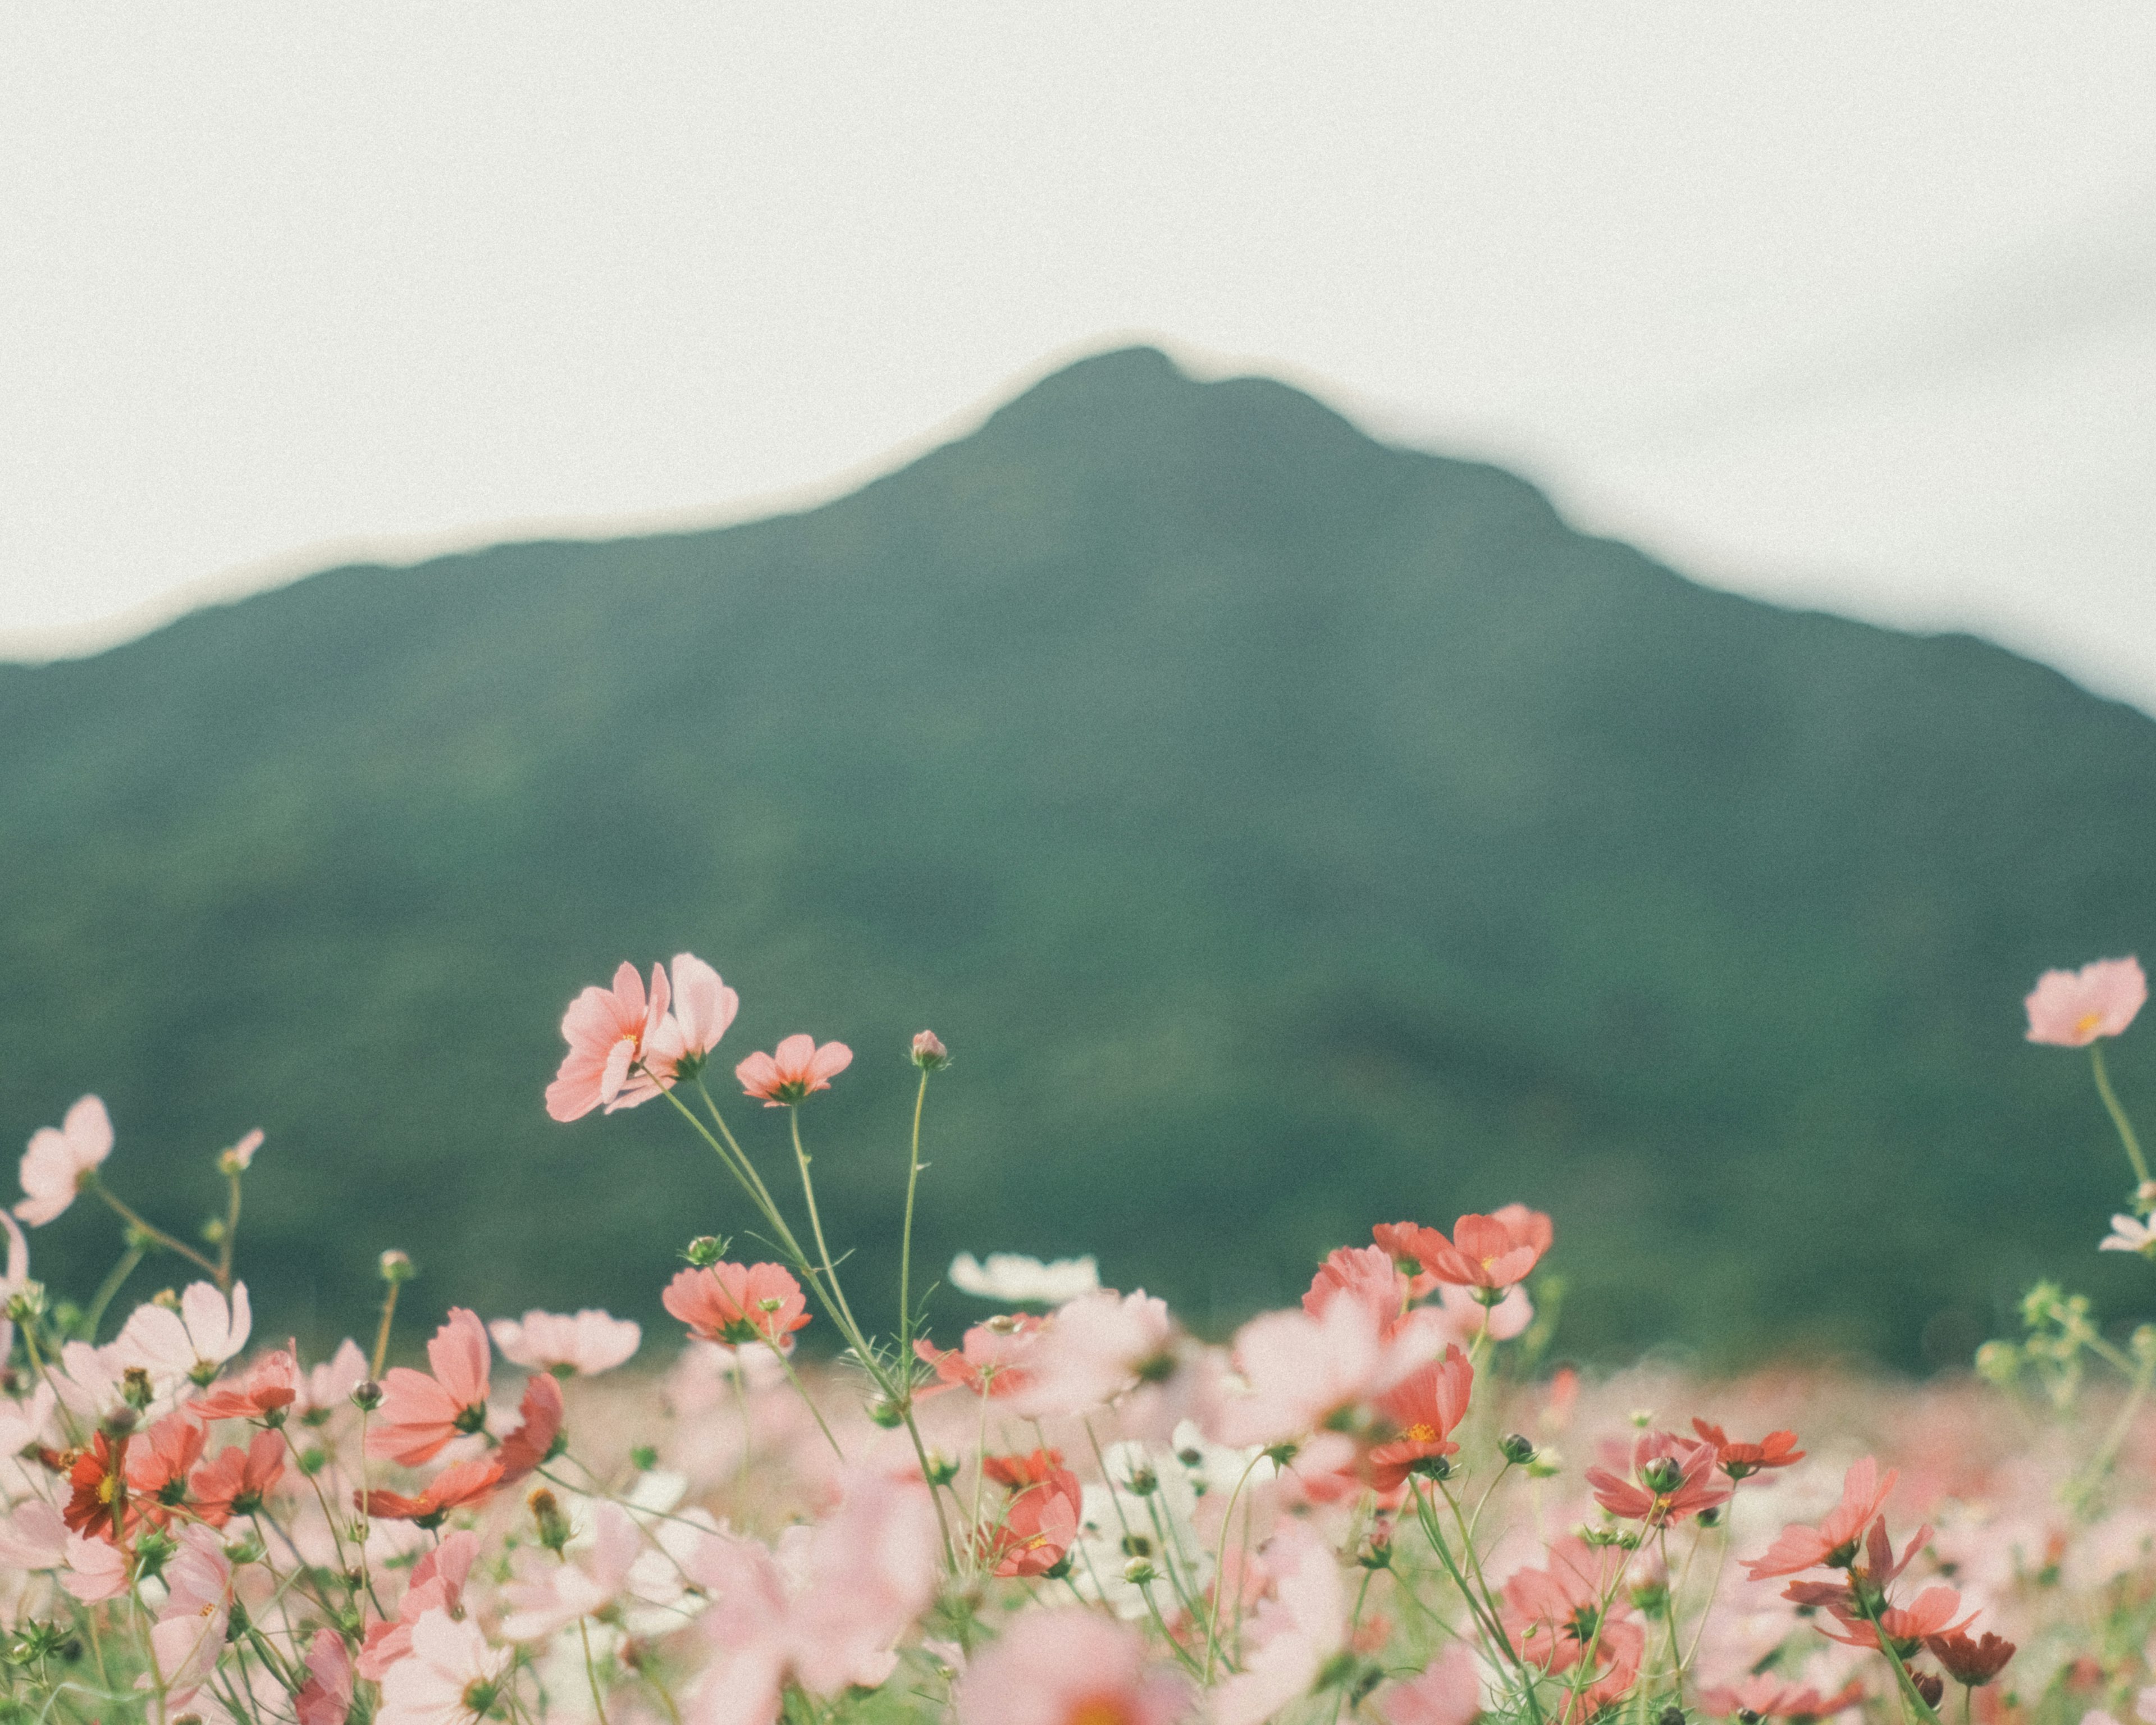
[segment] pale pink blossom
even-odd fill
[[[672,1010],[654,1030],[644,1055],[644,1063],[660,1085],[671,1085],[685,1068],[699,1068],[735,1019],[739,1005],[737,992],[724,984],[716,970],[700,959],[686,952],[675,955],[671,971]]]
[[[737,1065],[735,1074],[747,1096],[762,1099],[769,1107],[796,1104],[810,1093],[829,1088],[830,1080],[850,1064],[853,1054],[844,1044],[833,1042],[818,1045],[812,1036],[799,1033],[783,1040],[773,1054],[755,1052]]]
[[[254,1155],[264,1141],[264,1133],[259,1127],[248,1132],[240,1140],[221,1154],[219,1160],[220,1170],[228,1173],[245,1171],[250,1168]]]
[[[85,1425],[99,1425],[126,1407],[125,1373],[127,1363],[122,1358],[120,1339],[99,1348],[80,1341],[63,1343],[58,1368],[49,1374],[61,1405]]]
[[[381,1682],[381,1697],[374,1717],[378,1725],[472,1725],[493,1710],[513,1655],[512,1648],[490,1646],[478,1624],[470,1619],[459,1620],[439,1609],[424,1612],[410,1628],[410,1653],[391,1666]]]
[[[1148,1658],[1146,1641],[1136,1630],[1081,1608],[1068,1606],[1024,1613],[969,1665],[954,1697],[957,1725],[1168,1725],[1186,1717],[1192,1696],[1185,1679]]]
[[[1337,1560],[1330,1547],[1308,1523],[1286,1522],[1261,1554],[1265,1569],[1272,1579],[1273,1592],[1260,1604],[1247,1633],[1250,1647],[1240,1671],[1222,1681],[1213,1694],[1212,1725],[1256,1725],[1309,1692],[1328,1661],[1342,1650],[1347,1641],[1347,1597]]]
[[[2099,1250],[2136,1252],[2147,1255],[2156,1253],[2156,1225],[2128,1214],[2115,1214],[2112,1219],[2112,1232],[2099,1243]]]
[[[463,1615],[463,1590],[478,1553],[478,1538],[468,1530],[459,1530],[444,1536],[439,1545],[422,1554],[413,1567],[395,1620],[370,1625],[355,1666],[360,1676],[379,1683],[394,1665],[411,1654],[413,1627],[429,1612],[445,1613],[453,1617]]]
[[[384,1399],[367,1436],[367,1453],[415,1466],[433,1458],[456,1436],[482,1429],[490,1385],[490,1353],[486,1330],[475,1313],[465,1308],[454,1308],[427,1345],[433,1376],[410,1368],[393,1368],[383,1377]]]
[[[496,1319],[488,1327],[504,1358],[527,1369],[589,1377],[620,1365],[635,1353],[640,1343],[640,1327],[633,1321],[616,1319],[603,1310],[585,1308],[571,1317],[530,1309],[521,1320]]]
[[[1468,1286],[1445,1282],[1437,1289],[1437,1305],[1433,1308],[1443,1320],[1447,1339],[1467,1347],[1487,1328],[1487,1336],[1493,1341],[1510,1340],[1522,1333],[1532,1321],[1535,1311],[1523,1283],[1515,1283],[1495,1306],[1484,1306]]]
[[[20,1175],[25,1197],[14,1206],[14,1214],[33,1227],[49,1223],[64,1212],[113,1147],[115,1132],[102,1100],[93,1095],[82,1097],[69,1109],[59,1128],[43,1127],[31,1137],[21,1163]]]
[[[657,1082],[639,1070],[648,1047],[666,1019],[670,989],[664,967],[654,965],[649,994],[635,967],[624,962],[617,969],[612,990],[588,986],[567,1010],[560,1029],[570,1048],[545,1096],[548,1113],[558,1122],[572,1121],[602,1106],[609,1112],[647,1101],[660,1092]]]
[[[351,1712],[354,1690],[354,1672],[351,1656],[343,1638],[334,1630],[325,1628],[316,1632],[305,1661],[310,1677],[294,1699],[299,1725],[344,1725]]]
[[[19,1504],[0,1526],[0,1564],[24,1572],[59,1571],[61,1585],[75,1599],[88,1603],[118,1597],[127,1591],[129,1560],[126,1551],[103,1538],[85,1538],[69,1530],[58,1506],[35,1500]]]
[[[788,1680],[826,1699],[854,1685],[873,1687],[888,1678],[896,1666],[895,1645],[934,1597],[938,1538],[935,1517],[925,1486],[864,1471],[849,1476],[844,1500],[833,1517],[815,1527],[790,1529],[776,1553],[752,1540],[726,1534],[707,1537],[689,1558],[688,1571],[712,1601],[698,1621],[715,1655],[685,1713],[694,1725],[767,1725],[777,1717],[781,1687]]]
[[[1165,1302],[1139,1291],[1128,1296],[1102,1290],[1062,1305],[1043,1328],[1028,1360],[1029,1380],[1012,1404],[1021,1417],[1054,1417],[1081,1414],[1141,1384],[1161,1382],[1178,1369],[1175,1328]]]
[[[588,1555],[574,1562],[563,1562],[541,1548],[516,1578],[502,1587],[501,1599],[506,1609],[499,1627],[502,1637],[512,1641],[543,1640],[583,1617],[597,1615],[615,1602],[625,1587],[641,1550],[641,1539],[634,1520],[618,1505],[602,1502],[593,1512],[593,1546]]]
[[[122,1367],[137,1367],[147,1371],[154,1380],[186,1380],[204,1387],[214,1378],[220,1367],[244,1350],[251,1331],[251,1312],[245,1284],[235,1283],[228,1298],[209,1282],[195,1282],[182,1291],[177,1312],[151,1303],[136,1307],[115,1343],[116,1356]]]
[[[2135,957],[2095,961],[2076,972],[2057,969],[2045,972],[2025,1001],[2028,1020],[2027,1040],[2036,1044],[2084,1047],[2099,1038],[2117,1036],[2126,1029],[2147,1000],[2147,978]]]
[[[218,1534],[210,1528],[192,1524],[180,1531],[178,1551],[167,1561],[163,1573],[168,1592],[150,1635],[157,1671],[167,1689],[167,1703],[176,1710],[197,1690],[208,1682],[223,1650],[231,1601],[233,1572]]]
[[[1372,1698],[1371,1706],[1387,1725],[1468,1725],[1482,1710],[1481,1684],[1474,1656],[1466,1645],[1455,1640],[1417,1676],[1384,1686]]]
[[[1230,1358],[1241,1383],[1216,1386],[1200,1422],[1214,1440],[1231,1445],[1267,1445],[1303,1437],[1335,1414],[1373,1400],[1444,1351],[1442,1330],[1435,1322],[1404,1324],[1389,1338],[1375,1312],[1362,1300],[1338,1297],[1316,1317],[1299,1310],[1265,1313],[1245,1324],[1235,1338]]]
[[[125,1551],[102,1538],[86,1538],[69,1532],[66,1547],[66,1572],[61,1578],[62,1587],[76,1599],[88,1603],[116,1598],[127,1592],[129,1583],[129,1558]]]
[[[341,1342],[330,1360],[309,1368],[301,1377],[294,1409],[296,1414],[307,1423],[316,1424],[350,1405],[351,1394],[368,1378],[368,1359],[354,1341],[347,1338]]]

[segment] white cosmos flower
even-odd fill
[[[2121,1213],[2112,1217],[2112,1233],[2100,1242],[2099,1250],[2131,1251],[2148,1255],[2156,1246],[2156,1225]]]
[[[1006,1304],[1060,1305],[1100,1289],[1096,1258],[1091,1255],[1045,1263],[1037,1258],[1011,1253],[991,1253],[983,1265],[969,1252],[959,1254],[950,1266],[949,1277],[952,1285],[964,1293]]]

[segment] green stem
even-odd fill
[[[369,1377],[378,1384],[383,1371],[402,1281],[400,1278],[392,1277],[388,1281],[371,1360]]]
[[[859,1353],[866,1363],[873,1357],[864,1343],[863,1336],[841,1289],[821,1224],[810,1171],[811,1158],[806,1152],[798,1127],[798,1104],[793,1104],[788,1110],[791,1140],[796,1158],[812,1231],[827,1285]]]
[[[220,1290],[228,1291],[230,1275],[207,1255],[149,1223],[112,1193],[93,1172],[86,1183],[126,1223],[146,1240],[188,1260],[214,1277]]]
[[[85,1339],[95,1344],[99,1324],[106,1309],[146,1255],[144,1247],[131,1242],[112,1271],[100,1286],[82,1321]]]
[[[2150,1173],[2133,1129],[2110,1083],[2102,1051],[2102,1039],[2089,1044],[2093,1075],[2098,1091],[2114,1123],[2138,1181],[2145,1186],[2150,1180]]]
[[[919,1158],[921,1122],[930,1073],[925,1066],[921,1073],[913,1117],[901,1245],[898,1347],[902,1363],[909,1354],[912,1333],[913,1315],[910,1297],[911,1250],[913,1234],[917,1177],[922,1170]]]
[[[237,1233],[242,1209],[241,1174],[234,1167],[228,1174],[230,1190],[228,1212],[223,1235],[219,1243],[218,1286],[229,1289]]]

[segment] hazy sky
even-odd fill
[[[1639,540],[1704,579],[1892,622],[1972,627],[2156,707],[2156,5],[2016,0],[1686,0],[1128,4],[762,4],[126,5],[13,0],[0,14],[0,651],[76,649],[193,592],[373,550],[401,555],[524,531],[729,518],[871,471],[1073,352],[1136,336],[1162,340],[1199,370],[1262,369],[1306,382],[1384,434],[1512,463],[1544,483],[1579,522]]]

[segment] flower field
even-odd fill
[[[2067,1289],[2031,1288],[2018,1334],[1985,1344],[1968,1374],[1926,1387],[1793,1369],[1712,1384],[1644,1367],[1592,1382],[1561,1365],[1547,1265],[1563,1252],[1548,1217],[1516,1204],[1450,1222],[1404,1219],[1332,1251],[1296,1304],[1250,1318],[1224,1347],[1200,1343],[1154,1297],[1100,1287],[1092,1261],[962,1256],[947,1274],[983,1316],[957,1336],[924,1333],[922,1295],[945,1271],[913,1260],[916,1206],[932,1202],[933,1097],[952,1055],[921,1032],[896,1287],[858,1286],[821,1219],[814,1170],[814,1102],[852,1064],[846,1045],[800,1034],[713,1070],[739,1001],[710,966],[686,953],[573,1001],[547,1111],[582,1133],[635,1106],[670,1110],[726,1177],[737,1233],[687,1241],[663,1303],[680,1328],[662,1338],[600,1312],[420,1311],[408,1260],[385,1254],[378,1327],[311,1360],[252,1312],[238,1253],[257,1132],[219,1153],[227,1209],[192,1231],[116,1189],[114,1125],[94,1096],[30,1138],[8,1234],[0,1408],[0,1710],[13,1722],[451,1725],[564,1719],[653,1725],[957,1719],[965,1725],[1258,1725],[1260,1721],[1440,1725],[1847,1719],[2156,1722],[2156,1325],[2113,1334]],[[2030,1040],[2085,1050],[2130,1169],[2129,1198],[2090,1248],[2156,1256],[2156,1184],[2102,1057],[2147,997],[2136,962],[2046,973],[2026,1000]],[[85,1201],[113,1209],[124,1251],[100,1286],[64,1294],[32,1279],[31,1232]],[[180,1285],[132,1303],[145,1269]]]

